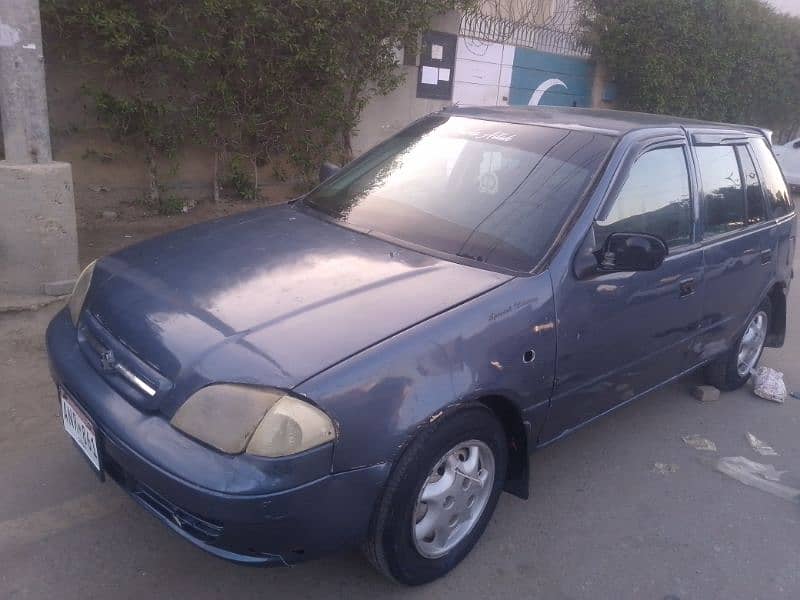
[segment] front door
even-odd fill
[[[688,367],[690,343],[696,331],[702,303],[702,251],[694,242],[695,209],[687,160],[688,149],[683,135],[646,148],[629,159],[626,171],[612,190],[576,258],[576,265],[587,252],[600,247],[611,232],[644,233],[659,236],[668,246],[668,256],[661,266],[652,271],[582,274],[577,266],[561,283],[554,283],[558,315],[557,348],[557,381],[548,418],[541,441],[547,441],[681,373]]]

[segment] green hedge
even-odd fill
[[[598,58],[607,66],[618,87],[620,108],[724,121],[757,124],[777,129],[787,128],[796,123],[800,112],[800,20],[779,14],[763,2],[755,0],[581,0],[590,26],[588,37]]]
[[[174,155],[184,142],[200,142],[215,150],[215,167],[241,179],[241,169],[231,174],[230,164],[290,164],[304,173],[313,172],[322,156],[350,155],[350,138],[366,102],[374,95],[387,93],[403,80],[396,63],[396,47],[405,46],[414,51],[419,33],[427,29],[434,15],[471,4],[469,0],[115,0],[41,0],[46,52],[57,52],[69,61],[93,64],[94,79],[85,82],[85,89],[99,118],[120,141],[142,148],[151,172],[150,201],[159,203],[157,158]]]

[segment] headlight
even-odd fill
[[[247,447],[247,453],[268,457],[278,457],[294,454],[323,444],[334,439],[335,435],[333,423],[325,413],[308,403],[291,396],[284,395],[267,413],[253,435]]]
[[[173,426],[190,436],[228,454],[246,453],[268,457],[280,457],[298,453],[335,439],[335,430],[332,422],[326,414],[307,402],[289,395],[282,391],[234,384],[219,384],[203,388],[190,397],[180,408],[171,420]]]
[[[82,308],[90,287],[93,273],[97,260],[90,263],[80,274],[74,286],[72,294],[68,302],[68,307],[73,324],[77,325]]]

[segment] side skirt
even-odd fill
[[[712,358],[699,363],[655,385],[625,401],[618,404],[603,412],[596,415],[574,427],[563,431],[558,436],[534,446],[534,450],[538,450],[563,439],[573,433],[616,410],[636,401],[644,396],[665,386],[701,368],[713,360]]]

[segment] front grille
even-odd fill
[[[103,345],[91,331],[87,328],[84,333],[89,346],[96,353],[101,366],[104,372],[111,373],[115,373],[123,378],[132,386],[149,397],[155,396],[158,390],[154,387],[156,384],[145,379],[134,373],[122,363],[118,361],[113,351],[109,348]]]
[[[152,410],[157,409],[159,400],[172,386],[171,382],[120,342],[104,327],[96,317],[87,311],[84,311],[78,330],[78,340],[80,349],[93,368],[119,393],[141,409]]]

